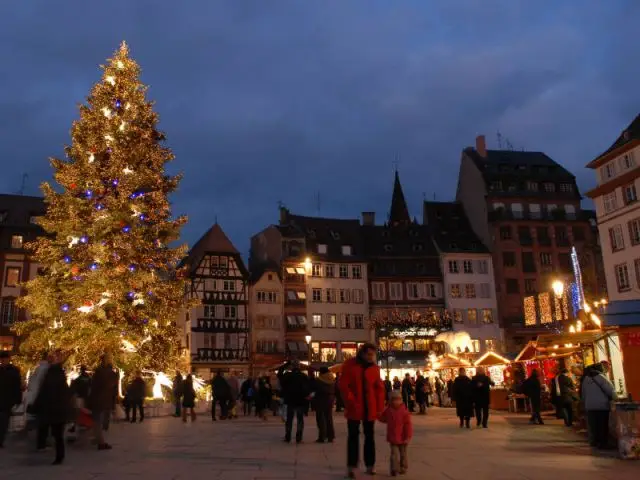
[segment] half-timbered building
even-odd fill
[[[248,311],[248,272],[239,253],[217,222],[192,248],[186,261],[189,268],[189,282],[187,296],[200,300],[200,304],[186,312],[183,319],[185,328],[185,346],[190,354],[193,371],[206,378],[216,371],[234,372],[240,374],[248,374],[250,357],[249,336],[250,329]]]

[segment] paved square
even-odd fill
[[[0,452],[0,479],[157,479],[231,479],[235,480],[284,479],[338,479],[344,477],[346,453],[346,424],[340,416],[337,421],[338,438],[335,444],[314,444],[316,432],[314,417],[308,417],[304,445],[283,444],[283,426],[279,418],[270,417],[268,423],[252,418],[212,423],[208,416],[201,415],[194,424],[185,424],[173,418],[152,418],[141,424],[115,424],[108,436],[115,450],[101,453],[86,445],[68,447],[66,465],[52,468],[53,450],[37,454],[28,443],[14,441]],[[622,480],[640,478],[640,463],[593,456],[581,436],[569,432],[556,422],[540,427],[528,425],[526,416],[493,414],[489,429],[459,430],[452,409],[431,409],[427,417],[414,417],[415,437],[409,449],[410,472],[405,479],[489,479],[493,480],[552,479],[572,480],[611,479]],[[378,468],[379,478],[388,476],[388,448],[384,440],[384,427],[378,424],[377,432]]]

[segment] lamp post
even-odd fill
[[[555,280],[552,284],[552,288],[556,297],[560,299],[562,298],[564,291],[564,283],[560,280]]]
[[[310,335],[306,335],[305,338],[308,348],[308,355],[309,367],[311,367],[312,359],[312,355],[311,344],[312,336]]]
[[[554,303],[555,307],[553,310],[555,313],[556,321],[561,322],[564,316],[562,312],[562,303],[564,291],[564,283],[560,279],[556,279],[552,284],[552,289],[556,298]]]

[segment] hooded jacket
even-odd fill
[[[314,383],[314,390],[315,394],[314,401],[314,405],[317,408],[331,408],[335,401],[335,375],[330,372],[319,375]]]
[[[616,393],[614,388],[610,381],[602,374],[595,370],[590,370],[584,379],[582,386],[582,399],[584,403],[586,411],[608,411],[611,407],[611,401],[616,399]]]
[[[380,376],[380,368],[374,364],[368,364],[356,357],[344,362],[339,386],[345,406],[345,415],[348,420],[361,421],[375,421],[384,410],[385,396],[385,388]]]

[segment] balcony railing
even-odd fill
[[[569,221],[582,220],[586,221],[591,218],[588,213],[582,211],[574,213],[568,213],[563,209],[557,209],[552,211],[538,212],[534,212],[518,211],[514,212],[510,210],[500,208],[489,212],[488,217],[489,221],[516,220],[534,220],[541,221],[545,220],[552,221]]]
[[[220,303],[227,304],[237,304],[245,302],[246,298],[244,292],[217,292],[205,291],[203,297],[203,303],[210,304]]]
[[[214,332],[234,333],[248,331],[248,321],[245,319],[222,319],[198,318],[196,325],[192,326],[192,332],[207,332],[216,333]]]
[[[213,362],[218,361],[222,362],[229,361],[248,361],[248,354],[246,349],[205,348],[198,348],[197,353],[192,355],[192,361],[197,362]]]

